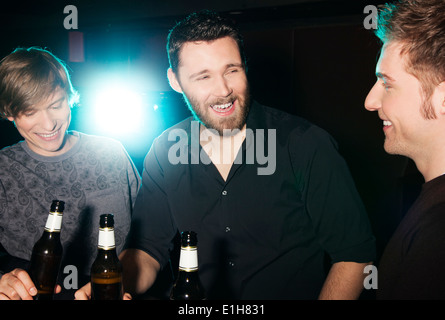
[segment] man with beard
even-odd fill
[[[212,12],[206,11],[190,15],[174,27],[168,37],[168,50],[170,63],[168,78],[173,89],[182,94],[194,116],[170,128],[155,140],[145,160],[142,186],[135,205],[131,229],[124,252],[120,257],[124,267],[124,289],[134,295],[143,293],[152,286],[160,270],[168,265],[175,236],[182,231],[194,231],[198,234],[199,274],[208,298],[259,299],[356,299],[363,288],[364,267],[374,259],[375,245],[366,214],[344,161],[337,153],[333,140],[327,133],[305,120],[250,101],[242,39],[240,34],[231,22]],[[260,156],[266,153],[278,163],[275,169],[265,173],[259,170],[264,164]],[[324,267],[325,252],[329,255],[332,265],[326,279]],[[77,294],[77,299],[88,298],[90,287],[84,287]],[[187,154],[186,162],[172,161],[178,152]]]

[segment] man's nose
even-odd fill
[[[233,91],[230,85],[229,84],[228,80],[223,77],[219,77],[215,85],[215,89],[214,93],[216,96],[225,97],[229,96]]]
[[[57,119],[49,112],[47,111],[43,111],[45,112],[42,112],[40,120],[41,121],[41,125],[43,129],[49,132],[53,131],[56,127],[57,123]]]
[[[376,83],[371,89],[367,96],[365,100],[365,105],[364,103],[365,108],[369,111],[376,111],[381,108],[381,101],[378,87],[378,83]]]

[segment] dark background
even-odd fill
[[[249,69],[248,74],[254,99],[262,103],[304,117],[328,131],[338,142],[340,152],[346,160],[367,209],[377,241],[379,255],[400,219],[417,194],[421,179],[412,162],[404,157],[388,155],[384,152],[382,122],[377,115],[364,110],[364,99],[375,81],[374,72],[380,45],[372,30],[365,29],[363,22],[368,14],[363,12],[365,6],[371,4],[377,5],[385,1],[379,1],[253,0],[201,1],[197,0],[133,1],[112,0],[108,1],[61,1],[19,2],[0,8],[0,57],[5,56],[19,46],[38,46],[47,48],[67,63],[71,70],[73,84],[80,93],[82,102],[73,111],[72,128],[88,133],[95,133],[87,120],[91,115],[88,97],[93,94],[93,83],[98,75],[118,69],[123,78],[133,75],[140,77],[138,82],[148,100],[160,104],[155,123],[152,118],[147,128],[130,137],[121,139],[139,170],[154,137],[173,124],[187,117],[189,113],[180,95],[171,90],[166,79],[168,64],[165,48],[167,32],[177,21],[194,10],[213,9],[230,15],[239,25],[244,34]],[[0,121],[0,148],[16,142],[21,139],[10,121]],[[75,5],[78,11],[78,30],[65,30],[63,23],[66,16],[63,12],[66,5]],[[72,31],[82,32],[83,42],[69,41]],[[74,54],[84,53],[83,63],[70,60],[70,48]],[[122,117],[126,117],[125,106],[122,106]],[[147,113],[147,117],[155,115]]]

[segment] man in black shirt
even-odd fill
[[[379,281],[377,293],[377,299],[445,299],[445,143],[445,14],[445,2],[441,0],[424,0],[420,1],[402,1],[396,4],[389,4],[380,11],[376,35],[384,42],[376,70],[377,81],[365,100],[365,107],[371,111],[377,111],[382,120],[385,137],[384,148],[388,153],[403,155],[412,159],[425,180],[420,196],[406,214],[390,240],[382,256],[378,267]]]
[[[364,266],[374,259],[375,245],[366,213],[344,161],[337,152],[335,143],[326,132],[303,119],[261,105],[250,100],[241,36],[230,22],[211,12],[204,11],[190,16],[175,27],[169,35],[168,48],[171,68],[167,72],[172,89],[182,93],[194,116],[169,129],[155,140],[145,160],[141,191],[138,195],[126,249],[121,256],[125,271],[124,278],[126,290],[133,294],[143,293],[153,284],[160,269],[167,265],[176,233],[188,230],[197,232],[200,276],[209,298],[262,299],[356,299],[363,288]],[[323,262],[326,252],[333,263],[326,281]],[[78,298],[86,297],[79,292]]]

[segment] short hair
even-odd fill
[[[243,37],[236,25],[232,20],[213,11],[207,10],[203,10],[203,11],[192,13],[184,19],[176,24],[170,31],[167,38],[167,52],[170,66],[173,72],[177,73],[180,62],[179,56],[183,44],[187,42],[204,41],[208,42],[225,37],[230,37],[234,39],[238,46],[240,53],[243,66],[246,70],[246,60],[244,50]]]
[[[64,62],[47,50],[36,47],[18,48],[0,61],[0,116],[3,118],[12,117],[16,117],[25,112],[32,106],[53,94],[56,89],[60,88],[66,92],[69,105],[71,106],[77,102],[78,95],[71,82],[69,73]]]
[[[384,43],[395,42],[399,42],[402,47],[401,54],[406,54],[406,63],[405,67],[406,71],[416,77],[421,83],[424,99],[424,105],[422,109],[423,116],[427,119],[432,119],[436,118],[431,102],[431,97],[435,87],[445,80],[445,0],[402,0],[386,5],[379,11],[377,28],[375,32],[376,36]]]

